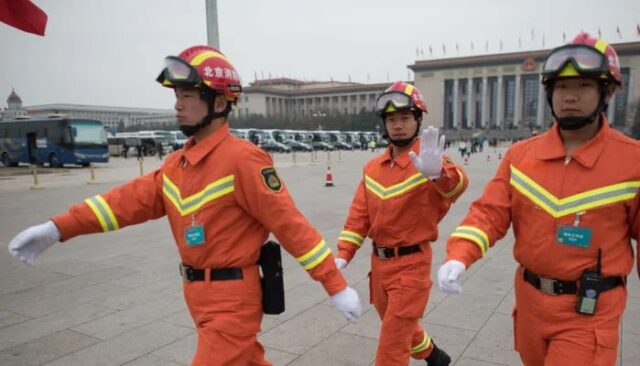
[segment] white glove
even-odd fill
[[[413,151],[409,152],[409,156],[417,170],[424,176],[430,179],[436,179],[441,176],[442,166],[442,159],[445,142],[445,135],[442,135],[438,141],[438,129],[430,126],[428,128],[422,131],[419,157]]]
[[[346,267],[348,263],[345,259],[341,258],[335,258],[335,263],[336,267],[340,270]]]
[[[47,221],[46,223],[30,227],[20,233],[9,243],[8,248],[11,255],[22,262],[29,265],[33,265],[37,256],[45,250],[60,240],[60,233],[55,224],[51,221]]]
[[[442,265],[439,269],[437,274],[438,280],[438,285],[441,291],[445,293],[454,294],[458,294],[462,293],[462,289],[461,285],[459,281],[461,276],[466,270],[465,264],[460,261],[456,260],[449,260]]]
[[[361,317],[362,311],[361,304],[358,295],[356,291],[350,287],[346,287],[345,289],[337,293],[331,297],[331,299],[338,310],[342,312],[348,320],[354,322]]]

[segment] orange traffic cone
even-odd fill
[[[332,187],[334,186],[333,181],[331,169],[330,165],[329,167],[328,165],[327,170],[325,182],[325,187]]]

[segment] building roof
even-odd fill
[[[256,84],[252,82],[251,86],[244,88],[244,93],[266,93],[271,95],[286,96],[292,97],[316,95],[329,94],[331,95],[345,93],[372,92],[378,93],[386,88],[391,84],[390,82],[384,83],[365,84],[353,83],[337,82],[312,82],[317,86],[311,88],[285,89],[277,88],[274,84],[253,86]],[[318,86],[318,84],[322,84],[324,83],[329,84],[329,86]],[[407,83],[413,84],[413,80]]]
[[[15,93],[15,89],[12,88],[12,91],[7,100],[7,103],[20,103],[21,105],[22,101],[21,98]]]
[[[415,72],[420,72],[456,68],[480,67],[485,66],[495,66],[507,64],[518,64],[530,58],[537,62],[543,62],[552,49],[545,49],[532,51],[504,53],[496,54],[473,56],[417,61],[414,64],[406,66]],[[628,42],[624,43],[611,44],[619,56],[634,55],[640,55],[640,42]]]
[[[98,106],[93,105],[71,104],[45,104],[43,105],[36,105],[23,107],[30,112],[37,112],[55,110],[73,110],[78,111],[101,112],[114,112],[125,113],[148,114],[154,114],[174,113],[174,111],[170,109],[137,108],[129,107]]]

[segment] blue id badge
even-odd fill
[[[557,231],[556,239],[558,243],[571,246],[586,248],[590,245],[591,234],[592,230],[588,228],[579,227],[573,226],[560,226]]]
[[[203,244],[205,240],[204,231],[204,227],[201,225],[197,225],[189,227],[185,230],[185,240],[188,246],[195,246]]]

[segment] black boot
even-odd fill
[[[433,349],[431,353],[425,360],[428,366],[447,366],[450,364],[451,360],[450,356],[444,351],[440,349],[433,342]]]

